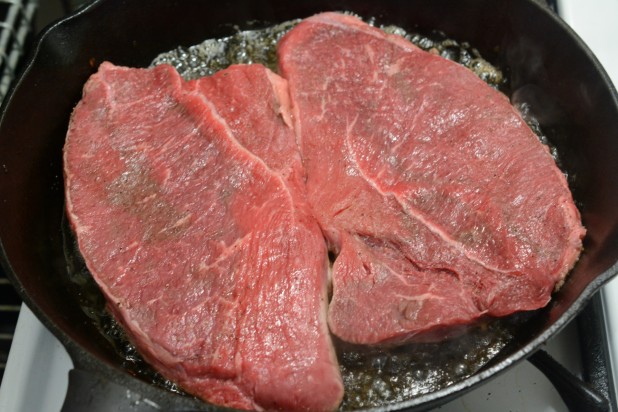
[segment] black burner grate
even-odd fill
[[[38,9],[38,0],[0,0],[0,103],[6,94],[13,80],[25,53],[28,49],[30,33],[41,28],[51,21],[78,8],[91,0],[45,0]],[[581,341],[583,368],[583,381],[609,401],[609,411],[617,411],[613,379],[610,369],[610,362],[607,347],[607,333],[603,320],[602,299],[598,293],[577,320]],[[20,299],[0,267],[0,384],[3,376],[21,304]],[[539,0],[555,12],[559,13],[557,0]],[[37,9],[43,12],[34,20]]]
[[[17,294],[3,272],[0,271],[0,384],[3,376],[13,336],[19,313],[21,301]]]
[[[0,103],[3,99],[13,80],[24,53],[32,27],[34,13],[37,7],[37,2],[32,0],[0,0]],[[0,383],[3,376],[21,304],[20,299],[2,270],[0,268]]]
[[[26,44],[28,37],[32,30],[33,18],[38,2],[34,0],[0,0],[0,102],[4,98],[10,86],[22,57],[25,50],[27,49]]]

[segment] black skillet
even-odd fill
[[[615,166],[618,162],[618,105],[615,89],[590,51],[562,21],[541,5],[531,0],[384,0],[380,1],[324,0],[300,1],[278,0],[201,1],[197,0],[100,0],[47,29],[40,38],[33,55],[3,105],[0,124],[0,238],[2,242],[3,265],[25,302],[66,347],[77,367],[71,374],[67,410],[78,410],[90,401],[89,410],[214,410],[212,406],[165,391],[131,376],[123,369],[119,357],[78,305],[79,296],[66,286],[67,266],[62,248],[63,187],[61,153],[70,112],[79,99],[83,83],[105,59],[119,65],[146,66],[160,52],[201,42],[205,39],[228,35],[252,22],[254,27],[306,16],[325,10],[348,10],[421,33],[439,29],[452,38],[470,42],[490,61],[508,69],[512,96],[527,100],[560,153],[564,168],[571,174],[574,194],[588,230],[583,257],[548,307],[532,317],[518,335],[482,369],[471,377],[447,387],[399,404],[384,406],[381,410],[408,409],[423,410],[445,403],[528,357],[572,320],[594,293],[618,271],[618,178]]]

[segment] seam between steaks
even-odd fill
[[[264,160],[249,150],[237,139],[226,121],[220,114],[213,103],[203,94],[198,91],[199,89],[195,88],[188,93],[199,99],[210,111],[212,115],[224,128],[229,139],[237,148],[259,164],[271,175],[275,177],[280,182],[284,189],[295,221],[299,221],[292,193],[288,185],[282,175],[268,166]],[[234,352],[234,363],[236,371],[236,377],[232,380],[240,391],[252,398],[255,398],[256,388],[252,386],[247,386],[246,383],[238,379],[243,375],[242,370],[243,361],[241,352],[237,347],[242,343],[238,339]],[[245,316],[241,316],[237,323],[236,334],[240,336],[239,330],[241,330],[246,320]],[[243,241],[248,237],[246,236],[234,242],[230,247]],[[261,406],[254,402],[253,403],[256,410],[264,410]],[[280,112],[284,122],[289,127],[283,114]]]
[[[289,204],[292,206],[291,209],[296,221],[296,209],[294,206],[294,200],[291,192],[283,177],[277,172],[269,167],[264,160],[249,150],[238,141],[234,135],[228,124],[216,109],[214,104],[201,93],[200,93],[196,89],[189,91],[189,94],[198,97],[209,110],[215,119],[223,126],[230,141],[236,146],[245,154],[256,161],[259,164],[271,175],[275,176],[280,182],[285,190]],[[198,123],[201,125],[202,122]]]

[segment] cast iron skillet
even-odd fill
[[[146,66],[160,52],[234,33],[234,25],[247,28],[247,22],[272,23],[308,16],[324,10],[348,10],[415,31],[443,30],[451,38],[468,41],[493,63],[509,68],[513,95],[530,102],[544,129],[554,137],[566,169],[574,178],[573,190],[588,231],[583,257],[548,307],[530,319],[529,325],[480,372],[450,387],[398,404],[386,406],[381,410],[404,409],[424,410],[444,403],[492,377],[533,353],[538,347],[570,322],[594,293],[618,271],[618,178],[615,166],[618,160],[618,105],[615,89],[590,51],[565,24],[544,7],[531,0],[414,0],[410,1],[328,0],[220,0],[215,2],[195,0],[99,0],[47,29],[41,36],[31,59],[3,105],[0,124],[0,234],[4,267],[26,303],[67,348],[78,370],[71,372],[67,410],[76,410],[85,397],[100,402],[88,410],[156,410],[155,403],[165,410],[215,410],[212,406],[170,393],[133,378],[123,370],[118,356],[78,305],[78,297],[65,286],[66,264],[62,249],[63,186],[61,152],[71,110],[80,98],[82,85],[104,59],[119,65]],[[94,387],[112,392],[89,392]]]

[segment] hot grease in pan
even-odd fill
[[[373,253],[383,254],[391,259],[392,258],[396,260],[397,258],[397,253],[401,253],[402,247],[398,244],[389,239],[385,240],[384,238],[373,233],[363,228],[362,233],[357,231],[355,234],[362,243],[364,248],[368,248],[373,250],[372,254]],[[337,237],[342,235],[333,234],[332,229],[330,233],[329,232],[330,229],[324,219],[321,219],[322,223],[323,229],[329,236],[329,241],[331,246],[337,253],[345,249],[341,244],[337,245]],[[406,335],[405,329],[402,335],[391,336],[384,338],[380,338],[380,341],[385,340],[389,341],[392,340],[396,340],[407,339],[415,333]],[[481,306],[475,310],[479,313],[476,315],[471,315],[467,318],[460,320],[461,323],[467,323],[471,320],[479,316],[478,314],[482,314],[485,308],[477,302],[476,305]],[[389,386],[389,383],[385,383],[383,379],[381,384],[379,379],[374,379],[376,390],[380,393],[389,392],[379,388],[385,385]],[[462,364],[455,367],[458,371],[457,375],[463,377],[467,375],[466,366]],[[375,365],[375,369],[380,371],[385,368],[383,366],[385,363],[381,361],[379,357],[373,359],[378,359]],[[454,270],[449,268],[445,268],[442,263],[442,267],[437,268],[438,271],[447,273]],[[312,175],[316,176],[314,171],[313,173],[309,168],[308,176],[309,174],[309,183],[311,186],[312,179]],[[301,109],[300,115],[297,111],[295,118],[297,120],[301,118],[305,110]],[[349,209],[349,205],[348,207],[338,209],[337,215],[341,215],[344,211]],[[415,257],[411,257],[404,254],[405,259],[413,263]],[[301,142],[306,143],[311,136],[307,137],[302,137]],[[335,286],[335,297],[338,291],[342,287],[338,286]],[[402,400],[398,393],[393,400]],[[181,215],[175,222],[179,222],[184,221]],[[418,272],[418,262],[412,265]],[[321,205],[316,205],[314,202],[314,210],[318,209]],[[366,266],[364,265],[362,266],[369,270],[370,264]],[[389,401],[385,399],[379,399],[380,402]],[[337,261],[335,261],[335,269],[337,272]],[[337,282],[337,273],[335,273],[335,282]],[[352,341],[357,341],[359,340],[353,337]],[[403,396],[414,395],[412,394],[408,393]],[[305,160],[307,157],[307,153],[303,153],[305,156]],[[450,324],[448,320],[443,324]],[[354,126],[356,120],[351,122]],[[136,175],[141,177],[141,172]],[[387,205],[387,208],[392,207],[392,205]],[[471,239],[471,243],[474,243],[474,239]],[[393,362],[394,366],[398,362]],[[129,203],[135,203],[133,200]],[[393,250],[396,253],[393,256]],[[129,179],[128,181],[130,182],[133,180]],[[123,204],[127,202],[125,202],[119,202]],[[525,307],[525,309],[529,309],[529,307]],[[407,309],[403,312],[407,313]],[[501,314],[505,314],[509,312],[504,313],[498,313]],[[469,373],[473,373],[472,369]],[[122,191],[117,192],[122,194]],[[369,343],[376,343],[374,342],[366,342]],[[312,156],[313,160],[316,158]],[[376,328],[370,327],[374,330]],[[303,147],[301,144],[301,150]],[[340,263],[339,267],[340,269],[341,265]],[[545,293],[548,293],[547,289]],[[362,329],[360,332],[363,333]],[[151,195],[145,196],[147,197]],[[372,205],[374,204],[372,201]],[[311,188],[310,191],[311,194]]]

